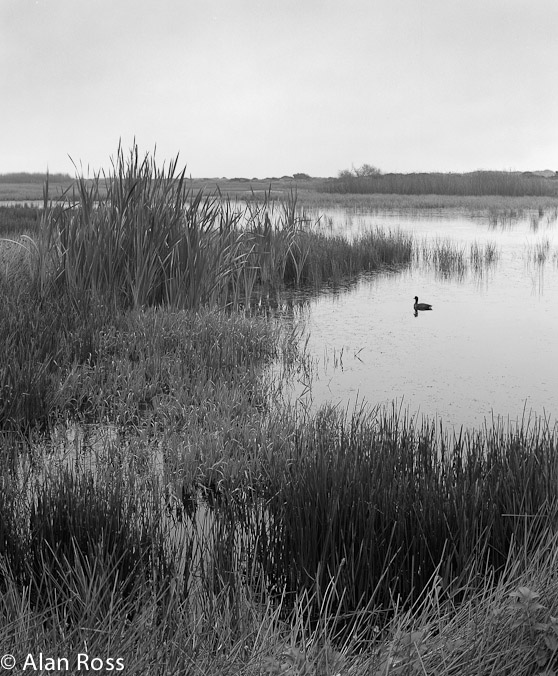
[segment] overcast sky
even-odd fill
[[[179,163],[193,177],[266,177],[303,172],[316,176],[335,176],[339,170],[368,163],[387,171],[466,171],[478,169],[558,169],[558,0],[196,0],[0,0],[0,172],[27,171],[76,172],[69,157],[85,169],[108,168],[120,141],[128,149],[135,138],[142,152],[154,150],[160,162],[180,154]]]

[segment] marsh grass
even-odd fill
[[[250,205],[251,227],[241,227],[234,205],[191,193],[187,201],[173,166],[162,172],[133,153],[107,185],[112,198],[104,203],[93,182],[77,186],[73,202],[47,206],[40,233],[26,249],[33,266],[23,277],[1,276],[0,423],[0,646],[20,661],[27,652],[123,657],[126,673],[288,674],[521,673],[528,668],[554,668],[556,585],[557,435],[545,420],[525,418],[516,428],[494,423],[449,437],[428,422],[419,425],[396,410],[362,409],[349,413],[326,407],[313,416],[277,406],[270,384],[262,382],[262,369],[278,358],[302,370],[297,326],[281,334],[272,320],[229,311],[258,286],[272,289],[276,279],[315,283],[378,265],[405,265],[414,250],[410,239],[378,232],[354,245],[334,238],[328,242],[305,231],[294,199],[282,206]],[[53,430],[72,426],[107,431],[103,444]],[[470,255],[483,260],[495,254],[480,249]],[[189,260],[178,273],[173,262]],[[183,237],[172,251],[173,233]]]

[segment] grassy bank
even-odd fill
[[[370,269],[408,264],[413,254],[412,243],[397,234],[378,231],[353,244],[309,229],[294,200],[253,202],[240,213],[232,203],[189,191],[174,166],[162,170],[133,152],[118,159],[104,199],[94,183],[78,182],[70,204],[45,209],[39,232],[10,245],[0,275],[2,324],[0,328],[0,652],[14,654],[20,673],[27,653],[68,659],[75,673],[78,653],[104,662],[121,659],[124,673],[187,674],[505,674],[553,668],[556,655],[555,517],[558,480],[557,434],[541,420],[525,420],[518,428],[489,427],[452,437],[391,410],[367,409],[348,415],[327,407],[311,417],[277,403],[274,382],[261,379],[264,366],[281,358],[294,374],[306,368],[296,324],[289,331],[249,308],[254,292],[271,293],[285,284],[319,284]],[[469,259],[482,265],[491,251],[475,249]]]

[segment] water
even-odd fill
[[[365,275],[343,289],[324,291],[310,297],[303,313],[309,337],[307,348],[314,364],[314,378],[301,378],[293,383],[289,396],[311,410],[327,402],[350,408],[361,403],[390,406],[393,401],[419,419],[424,416],[442,423],[445,428],[476,428],[496,417],[515,423],[532,413],[555,420],[558,409],[558,233],[555,214],[547,216],[533,212],[513,221],[482,217],[451,211],[412,214],[347,212],[339,209],[325,211],[324,221],[332,232],[358,233],[375,226],[412,232],[419,247],[430,247],[443,240],[463,250],[467,268],[463,273],[442,272],[419,256],[409,270]],[[475,272],[469,262],[470,244],[495,244],[499,254],[498,261]],[[414,296],[433,305],[433,312],[413,313]],[[546,252],[546,260],[537,259],[537,251]]]

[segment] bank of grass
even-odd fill
[[[303,369],[296,334],[282,335],[270,320],[231,311],[231,281],[220,309],[203,307],[210,302],[148,304],[156,287],[127,259],[124,276],[115,268],[116,250],[101,265],[93,234],[102,232],[109,214],[118,215],[137,264],[140,243],[155,237],[156,224],[149,220],[164,200],[171,234],[177,195],[169,200],[169,181],[143,182],[124,172],[117,188],[126,197],[98,209],[88,208],[88,191],[63,215],[48,211],[40,241],[27,247],[29,267],[2,278],[1,374],[0,597],[0,648],[21,662],[27,654],[122,659],[127,673],[289,674],[516,673],[531,666],[552,667],[555,656],[555,512],[557,484],[556,432],[541,420],[525,420],[517,429],[494,425],[450,439],[427,424],[419,426],[396,411],[362,410],[348,416],[332,408],[308,418],[274,404],[272,384],[260,380],[262,366],[276,358]],[[204,259],[203,241],[214,243],[214,228],[194,229],[185,250]],[[275,229],[270,211],[263,208],[250,229],[270,243]],[[276,272],[256,267],[257,246],[242,251],[263,287]],[[199,200],[191,224],[212,205]],[[265,247],[259,260],[286,260]],[[145,307],[141,307],[132,289],[147,291]],[[77,270],[77,262],[88,262],[95,275]],[[204,280],[194,260],[190,279]],[[146,227],[135,235],[126,218]],[[155,254],[150,260],[159,272],[165,267]]]

